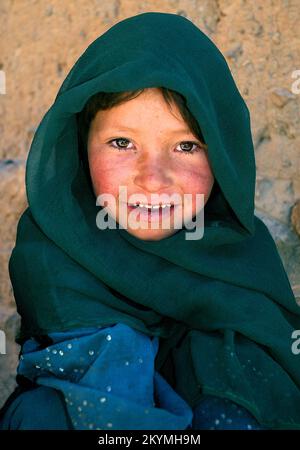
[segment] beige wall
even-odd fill
[[[266,222],[275,239],[281,254],[295,293],[300,301],[300,241],[295,229],[300,233],[300,206],[296,204],[300,197],[300,94],[292,93],[292,72],[300,68],[300,15],[299,0],[174,0],[144,1],[122,0],[80,0],[68,1],[0,0],[0,69],[6,74],[6,94],[0,95],[0,213],[1,217],[0,254],[0,328],[5,330],[7,337],[7,355],[0,355],[0,404],[13,388],[17,347],[13,342],[14,333],[18,323],[7,269],[8,259],[14,243],[17,220],[26,205],[24,182],[25,161],[34,132],[43,116],[54,100],[57,92],[68,71],[80,55],[91,42],[115,23],[126,17],[147,11],[161,11],[185,15],[203,30],[218,46],[226,58],[239,89],[250,110],[257,165],[256,211]]]

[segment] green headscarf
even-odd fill
[[[18,311],[22,319],[21,333],[16,340],[21,343],[30,336],[91,326],[105,326],[122,322],[149,335],[160,337],[160,346],[155,367],[193,408],[204,393],[228,398],[247,408],[263,426],[274,428],[300,428],[300,357],[292,352],[292,332],[300,327],[300,312],[275,244],[266,226],[254,215],[255,161],[248,109],[236,86],[224,57],[210,39],[189,20],[175,14],[148,12],[128,18],[116,24],[93,42],[76,62],[63,83],[53,104],[43,118],[34,137],[27,162],[26,183],[29,206],[20,218],[15,246],[8,264]],[[100,230],[96,225],[97,205],[86,169],[80,158],[78,116],[88,99],[97,92],[117,92],[163,86],[181,93],[186,98],[188,107],[198,122],[208,147],[209,160],[217,183],[206,206],[204,237],[197,240],[186,240],[184,227],[161,241],[143,241],[131,235],[123,228]]]

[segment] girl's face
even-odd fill
[[[183,224],[185,217],[195,216],[201,208],[196,202],[196,193],[204,194],[204,205],[207,201],[213,187],[214,179],[206,151],[197,137],[189,130],[176,105],[172,104],[171,111],[158,88],[148,88],[135,98],[106,110],[99,110],[91,124],[88,137],[88,155],[90,171],[94,192],[97,198],[100,194],[112,194],[116,201],[116,211],[111,210],[109,215],[124,227],[125,219],[130,222],[129,217],[135,208],[123,203],[123,211],[119,213],[119,207],[123,201],[119,191],[119,186],[125,186],[127,190],[127,203],[134,203],[130,198],[131,194],[144,195],[148,205],[156,205],[160,203],[153,200],[153,194],[175,195],[181,199],[183,209],[180,223]],[[174,214],[174,208],[168,207],[151,212],[142,207],[137,210],[141,213],[135,216],[143,228],[130,227],[130,223],[125,227],[129,233],[142,240],[160,240],[176,232],[180,227],[175,228],[172,219],[167,230],[161,224],[161,214]],[[191,194],[190,213],[185,212],[186,198],[183,194]]]

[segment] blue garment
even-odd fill
[[[0,419],[0,430],[72,430],[73,426],[66,408],[63,396],[59,391],[43,386],[38,386],[32,389],[29,389],[19,394],[12,399],[8,407],[3,414],[3,418]]]
[[[238,407],[228,400],[205,395],[194,411],[173,389],[154,367],[154,363],[159,344],[158,337],[150,337],[122,323],[113,326],[55,333],[50,334],[53,344],[41,349],[39,343],[32,338],[24,343],[17,373],[39,385],[20,394],[9,405],[0,424],[0,429],[96,429],[100,430],[115,429],[119,430],[132,429],[154,430],[164,429],[175,430],[220,428],[248,429],[261,428],[255,419],[243,407]]]
[[[265,428],[261,426],[248,410],[241,406],[225,398],[216,397],[211,395],[205,395],[194,410],[193,420],[191,429],[204,430],[260,430]]]

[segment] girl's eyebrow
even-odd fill
[[[116,127],[105,128],[105,132],[120,132],[127,131],[138,132],[139,130],[138,128],[134,128],[123,126],[117,127],[119,126],[114,126]],[[171,128],[165,131],[165,134],[177,134],[181,133],[182,134],[186,133],[189,134],[193,134],[190,129],[186,128],[177,129],[175,130]]]

